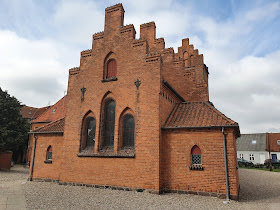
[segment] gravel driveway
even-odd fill
[[[171,194],[155,195],[143,192],[123,191],[105,189],[101,189],[79,186],[66,186],[53,183],[33,182],[26,182],[28,171],[20,166],[15,166],[10,172],[0,171],[0,197],[5,196],[9,191],[11,184],[8,185],[4,183],[21,183],[22,192],[24,195],[27,209],[116,209],[280,209],[280,173],[257,170],[239,169],[241,190],[240,198],[240,202],[232,201],[228,204],[223,204],[223,200],[213,197],[204,197],[206,196]]]

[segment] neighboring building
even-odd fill
[[[279,159],[280,161],[280,133],[267,133],[267,148],[266,148],[269,153],[270,151],[270,155],[271,159]]]
[[[248,160],[254,163],[255,164],[264,164],[264,160],[269,159],[269,144],[270,146],[271,158],[274,159],[280,159],[280,133],[258,133],[254,134],[241,134],[241,135],[237,140],[237,157],[243,159]]]
[[[38,108],[26,106],[22,106],[22,107],[20,111],[22,116],[29,121],[33,120],[37,118],[47,110],[50,106],[42,107],[43,108]]]
[[[208,83],[208,69],[203,60],[203,56],[189,44],[189,39],[184,39],[176,54],[172,48],[165,48],[164,38],[156,39],[155,22],[145,23],[140,26],[140,39],[135,39],[135,30],[133,25],[123,25],[124,19],[124,10],[121,3],[105,9],[105,24],[104,31],[93,35],[92,49],[81,52],[80,67],[69,69],[69,76],[67,97],[62,99],[34,121],[32,120],[31,145],[37,145],[31,149],[34,158],[31,162],[30,179],[37,180],[57,181],[63,184],[79,185],[84,184],[96,187],[129,190],[127,189],[147,190],[153,193],[170,192],[178,192],[224,197],[226,193],[226,178],[229,178],[229,192],[232,199],[237,199],[239,186],[236,151],[236,138],[240,135],[238,124],[221,113],[209,102]],[[228,177],[225,176],[225,168],[223,138],[226,142]]]

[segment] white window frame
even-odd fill
[[[239,157],[240,159],[244,159],[244,154],[243,153],[241,154],[240,152]]]
[[[252,161],[254,161],[254,154],[249,154],[249,159]]]

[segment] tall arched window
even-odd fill
[[[115,114],[116,104],[114,100],[112,99],[107,99],[104,106],[104,113],[103,128],[102,135],[103,143],[103,147],[110,147],[114,146],[114,140],[115,122]]]
[[[89,147],[94,147],[95,143],[95,136],[96,126],[96,122],[95,118],[91,117],[88,117],[86,120],[86,145],[84,146]]]
[[[201,164],[202,163],[201,156],[201,152],[200,148],[196,145],[192,147],[191,154],[191,161],[193,165]]]
[[[122,118],[122,148],[129,148],[134,149],[134,145],[135,145],[134,141],[135,125],[134,117],[130,114],[125,114]]]
[[[112,59],[108,61],[107,66],[107,78],[111,78],[116,77],[117,73],[117,63],[115,59]]]
[[[47,148],[46,159],[47,160],[52,160],[52,146],[50,146]]]

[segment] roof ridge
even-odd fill
[[[57,122],[65,119],[65,117],[64,117],[62,118],[61,118],[57,120],[51,122],[45,125],[35,129],[36,130],[31,131],[34,132],[35,132],[39,130],[47,127]]]

